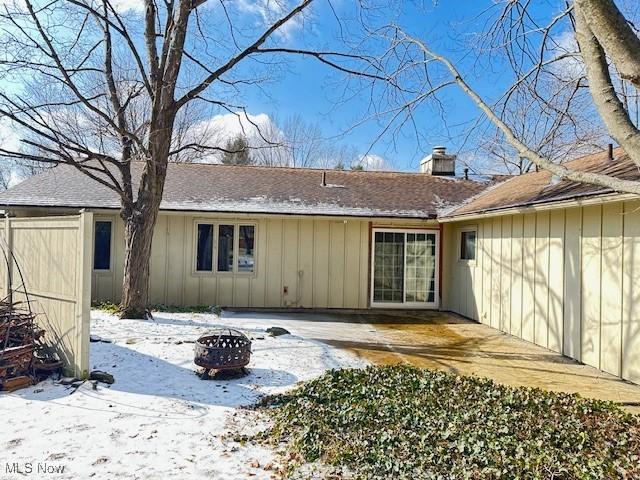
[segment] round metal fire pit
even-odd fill
[[[251,341],[245,334],[238,330],[227,328],[213,331],[202,336],[195,342],[195,352],[194,363],[199,366],[207,370],[220,370],[239,369],[245,367],[250,362],[251,348]]]

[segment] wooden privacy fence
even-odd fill
[[[25,302],[37,315],[37,321],[46,331],[48,341],[55,347],[60,358],[64,362],[66,374],[82,377],[86,375],[89,367],[89,340],[90,318],[93,214],[84,212],[78,215],[53,217],[5,218],[4,230],[0,230],[0,241],[7,255],[7,261],[2,262],[5,274],[0,276],[0,282],[5,296],[12,295],[14,301]]]

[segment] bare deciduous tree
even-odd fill
[[[241,19],[244,14],[238,5],[221,2],[202,8],[206,0],[171,0],[164,2],[141,0],[142,10],[121,10],[122,3],[108,0],[62,0],[44,3],[21,0],[12,5],[4,3],[0,14],[1,36],[0,79],[16,86],[0,92],[0,115],[9,121],[21,134],[22,149],[0,148],[0,152],[5,158],[71,165],[117,194],[121,203],[120,213],[125,225],[125,266],[122,303],[122,316],[137,317],[143,316],[148,302],[149,262],[153,232],[162,198],[168,162],[171,158],[191,152],[224,151],[225,146],[205,145],[197,140],[185,141],[179,126],[185,111],[193,105],[208,105],[224,111],[237,111],[243,108],[234,103],[244,86],[253,84],[263,77],[255,71],[260,68],[269,73],[269,58],[290,54],[311,54],[303,50],[290,51],[278,47],[278,32],[301,15],[313,0],[301,0],[290,8],[283,0],[270,3],[272,20],[256,36],[253,29],[243,29]],[[143,163],[138,177],[131,165],[135,160]],[[313,52],[317,59],[331,56],[327,54]]]
[[[439,93],[455,84],[471,99],[509,145],[509,152],[499,140],[503,155],[517,171],[526,171],[532,166],[545,169],[562,178],[609,188],[622,192],[640,194],[640,182],[625,180],[598,173],[572,170],[558,162],[568,150],[573,150],[575,145],[588,146],[589,142],[599,143],[603,132],[608,132],[640,168],[640,137],[635,119],[638,115],[627,98],[637,98],[640,49],[638,35],[613,0],[576,0],[558,5],[563,8],[545,25],[538,25],[530,12],[531,2],[524,0],[503,0],[503,11],[494,22],[488,36],[493,41],[487,49],[489,55],[498,50],[506,53],[502,59],[516,74],[513,83],[497,101],[490,102],[481,96],[468,79],[454,63],[433,49],[425,38],[411,34],[399,24],[368,25],[366,30],[374,45],[382,43],[381,53],[376,59],[376,67],[385,71],[386,82],[371,82],[372,116],[387,118],[382,132],[396,132],[407,126],[420,133],[416,127],[415,110],[427,103],[442,111]],[[561,45],[560,36],[573,31],[578,49],[569,51]],[[558,69],[567,67],[579,69],[574,76],[564,79]],[[591,129],[595,115],[606,130]]]
[[[253,163],[251,153],[247,139],[244,135],[241,134],[228,141],[226,147],[227,151],[223,153],[222,162],[223,164],[232,165],[249,165]]]
[[[355,148],[339,143],[332,139],[326,138],[320,125],[306,121],[301,115],[296,114],[287,118],[280,124],[277,118],[272,120],[267,127],[261,129],[262,137],[254,140],[252,156],[256,164],[271,166],[285,166],[297,168],[307,168],[311,167],[332,168],[337,164],[350,165],[357,160],[357,153]]]

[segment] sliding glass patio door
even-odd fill
[[[438,232],[425,230],[405,230],[373,229],[372,258],[372,275],[371,298],[372,306],[381,307],[416,308],[430,308],[437,307],[438,269],[438,250],[437,246]]]

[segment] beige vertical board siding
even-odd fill
[[[121,243],[116,239],[123,239],[125,234],[125,229],[124,222],[119,215],[115,215],[111,218],[115,227],[113,230],[114,246],[112,246],[114,263],[112,268],[113,270],[113,284],[111,289],[114,301],[119,303],[121,301],[122,293],[121,287],[124,280],[124,272],[125,252],[124,248],[116,248]],[[93,260],[91,258],[90,263],[92,264]]]
[[[602,206],[602,267],[601,318],[600,367],[604,371],[621,376],[622,309],[623,281],[623,203],[615,203]]]
[[[165,276],[172,275],[173,281],[165,283],[165,298],[163,302],[170,305],[179,305],[183,304],[183,296],[185,287],[184,283],[185,279],[185,263],[184,252],[187,245],[186,233],[187,223],[189,223],[189,228],[193,228],[193,222],[189,222],[186,216],[167,216],[166,238]]]
[[[478,300],[474,294],[474,286],[481,275],[478,272],[478,268],[467,268],[463,270],[468,274],[467,281],[465,286],[466,308],[467,315],[468,317],[477,321],[479,317],[479,309]],[[476,259],[473,265],[477,265],[479,252],[476,247]],[[476,237],[478,237],[478,231]]]
[[[472,318],[466,303],[460,301],[460,292],[472,297],[482,310],[481,321],[501,329],[505,327],[504,318],[496,325],[497,315],[504,316],[509,309],[511,334],[634,382],[640,382],[640,246],[640,201],[628,202],[615,202],[480,219],[474,221],[478,228],[478,257],[475,263],[454,262],[459,245],[451,240],[457,237],[460,228],[475,223],[470,220],[448,224],[444,227],[445,264],[453,273],[444,272],[444,281],[448,291],[444,307]],[[468,274],[481,276],[468,284]],[[508,294],[510,298],[506,309],[504,299]],[[496,239],[502,237],[502,242],[498,246]]]
[[[549,326],[548,321],[549,283],[549,212],[539,212],[536,216],[536,229],[535,242],[534,265],[534,342],[540,346],[547,347],[548,343],[548,334]]]
[[[473,269],[466,268],[461,270],[463,277],[463,288],[460,290],[461,296],[460,300],[464,311],[464,315],[469,318],[474,318],[473,305],[471,299],[473,295],[472,280],[472,275]]]
[[[314,247],[314,267],[313,271],[314,285],[313,295],[314,297],[314,306],[320,308],[324,308],[329,306],[329,265],[330,237],[329,222],[325,220],[315,220]]]
[[[621,365],[623,378],[640,384],[640,201],[626,202],[624,208],[624,225],[623,264],[624,268],[623,281],[622,330],[622,352]]]
[[[442,304],[442,309],[453,310],[452,302],[452,297],[451,286],[456,282],[449,273],[455,271],[451,260],[454,248],[448,248],[444,250],[441,260],[442,271],[447,273],[443,276],[441,284]],[[441,242],[450,246],[455,238],[452,233],[455,228],[453,224],[444,224],[442,230]]]
[[[512,216],[504,216],[502,219],[501,240],[500,271],[500,294],[501,292],[500,318],[499,329],[507,333],[510,331],[511,313],[510,303],[511,301],[511,282],[512,260],[511,256],[512,220]]]
[[[535,328],[534,320],[535,302],[535,242],[536,218],[535,214],[525,214],[523,222],[523,288],[522,311],[522,338],[530,342],[534,342]]]
[[[476,292],[482,292],[482,254],[484,241],[482,237],[483,233],[482,224],[476,223],[458,225],[444,224],[441,240],[445,246],[442,257],[442,276],[441,283],[443,296],[442,301],[442,308],[455,311],[467,317],[478,321],[482,319],[481,295],[476,295]],[[477,233],[476,256],[475,262],[460,261],[460,253],[461,229],[463,228],[476,228]]]
[[[370,233],[370,222],[361,222],[360,233],[360,265],[361,277],[360,281],[359,308],[367,308],[369,305],[370,272],[370,247],[371,242]],[[366,280],[363,282],[363,278]]]
[[[330,280],[329,289],[329,307],[334,308],[340,308],[344,303],[344,269],[345,247],[345,223],[340,221],[332,221],[329,226],[330,232],[330,237],[329,246],[330,250],[329,257],[329,276]]]
[[[602,219],[602,206],[596,205],[583,208],[582,255],[582,318],[581,359],[584,363],[600,368],[600,337],[601,303],[601,256],[602,233],[601,227]]]
[[[485,226],[484,222],[480,221],[475,223],[477,226],[477,240],[476,253],[478,256],[475,265],[472,266],[476,272],[476,277],[475,279],[473,296],[477,305],[477,321],[482,322],[484,307],[484,291],[483,287],[484,277],[483,264],[485,253],[482,247],[482,239],[484,236]],[[455,289],[455,285],[453,284],[448,288]],[[445,273],[444,278],[448,277]],[[475,293],[480,291],[480,294]],[[446,251],[446,245],[445,247],[445,253]]]
[[[168,254],[167,243],[168,237],[167,233],[169,217],[162,215],[158,217],[155,229],[153,234],[150,264],[149,302],[153,304],[164,304],[166,299],[166,292],[167,282],[165,282],[167,271],[167,258]],[[195,269],[195,261],[190,267]],[[121,242],[116,242],[117,246]],[[115,246],[116,250],[119,247]]]
[[[582,208],[570,208],[565,210],[564,270],[563,341],[563,354],[580,361],[581,357],[581,350],[580,346],[582,336],[581,332],[582,306],[582,272],[581,268],[582,234]]]
[[[444,250],[443,277],[442,281],[443,287],[443,291],[446,297],[442,299],[448,307],[464,315],[468,316],[466,309],[466,295],[467,283],[465,279],[466,271],[465,265],[459,260],[460,250],[460,238],[461,232],[460,228],[467,225],[446,225],[442,241],[451,247]]]
[[[482,293],[482,323],[489,325],[491,325],[492,291],[492,280],[491,276],[492,270],[492,258],[491,249],[493,225],[492,219],[488,219],[483,222],[482,249],[482,254],[483,258],[482,265],[483,288]]]
[[[300,300],[299,305],[302,307],[313,307],[313,291],[314,287],[313,266],[313,262],[314,254],[313,250],[314,244],[314,221],[311,219],[301,219],[299,229],[299,240],[298,267],[303,273],[299,280],[299,296]]]
[[[267,280],[266,291],[266,299],[265,306],[270,307],[282,307],[283,291],[282,262],[283,258],[282,241],[282,225],[283,219],[268,219],[267,226],[267,247],[266,252],[262,252],[267,256],[266,273]]]
[[[151,258],[150,287],[150,300],[151,304],[186,305],[199,304],[242,307],[368,308],[368,294],[369,270],[369,219],[331,219],[323,217],[265,216],[253,218],[249,216],[161,213],[154,234]],[[197,222],[214,224],[214,268],[217,264],[217,224],[255,225],[255,273],[195,272],[196,238]],[[93,300],[120,301],[124,260],[123,221],[116,216],[100,214],[99,219],[113,220],[112,269],[104,272],[93,272]],[[426,226],[427,222],[412,222],[408,224],[389,222],[388,227],[417,228]],[[288,289],[288,295],[283,292],[285,285]],[[239,240],[236,235],[235,242],[237,247]]]
[[[359,278],[367,276],[367,271],[361,271],[361,260],[359,254],[361,229],[360,226],[361,222],[347,222],[344,240],[345,240],[344,269],[344,293],[343,308],[358,308],[359,304],[360,283]]]
[[[511,312],[510,333],[516,336],[521,336],[522,330],[522,311],[523,289],[523,223],[524,219],[523,215],[514,215],[512,221],[511,264],[511,303],[510,308]]]
[[[554,210],[550,212],[549,235],[548,309],[548,342],[547,347],[555,352],[562,353],[563,343],[563,314],[564,292],[564,251],[563,253],[565,223],[564,210]]]
[[[46,338],[52,344],[63,361],[67,372],[77,376],[85,376],[89,368],[89,327],[92,275],[91,277],[93,242],[93,217],[91,213],[83,213],[77,216],[7,219],[5,226],[8,232],[8,241],[22,276],[18,275],[18,268],[11,266],[14,300],[24,302],[28,300],[32,310],[38,314],[37,320],[46,331]]]
[[[299,223],[297,219],[283,219],[282,255],[283,295],[284,306],[297,305],[300,299],[299,297],[298,282],[299,278],[298,261],[299,256],[298,252],[299,238]],[[284,294],[284,287],[288,288],[288,293]]]
[[[267,245],[266,232],[267,220],[263,218],[258,221],[254,242],[255,254],[254,258],[255,264],[255,274],[251,281],[251,296],[249,305],[260,308],[266,306],[266,290],[267,278],[266,274],[267,256]]]
[[[197,235],[196,230],[195,218],[189,217],[184,217],[184,242],[182,250],[181,266],[184,291],[182,297],[182,302],[187,305],[210,305],[214,303],[206,302],[202,300],[203,290],[203,278],[195,274],[196,256],[195,243]]]
[[[500,328],[501,302],[501,295],[500,276],[502,267],[501,258],[502,223],[501,218],[497,217],[492,220],[491,253],[491,257],[495,260],[491,262],[491,283],[493,292],[491,299],[491,310],[490,325],[495,328]]]

